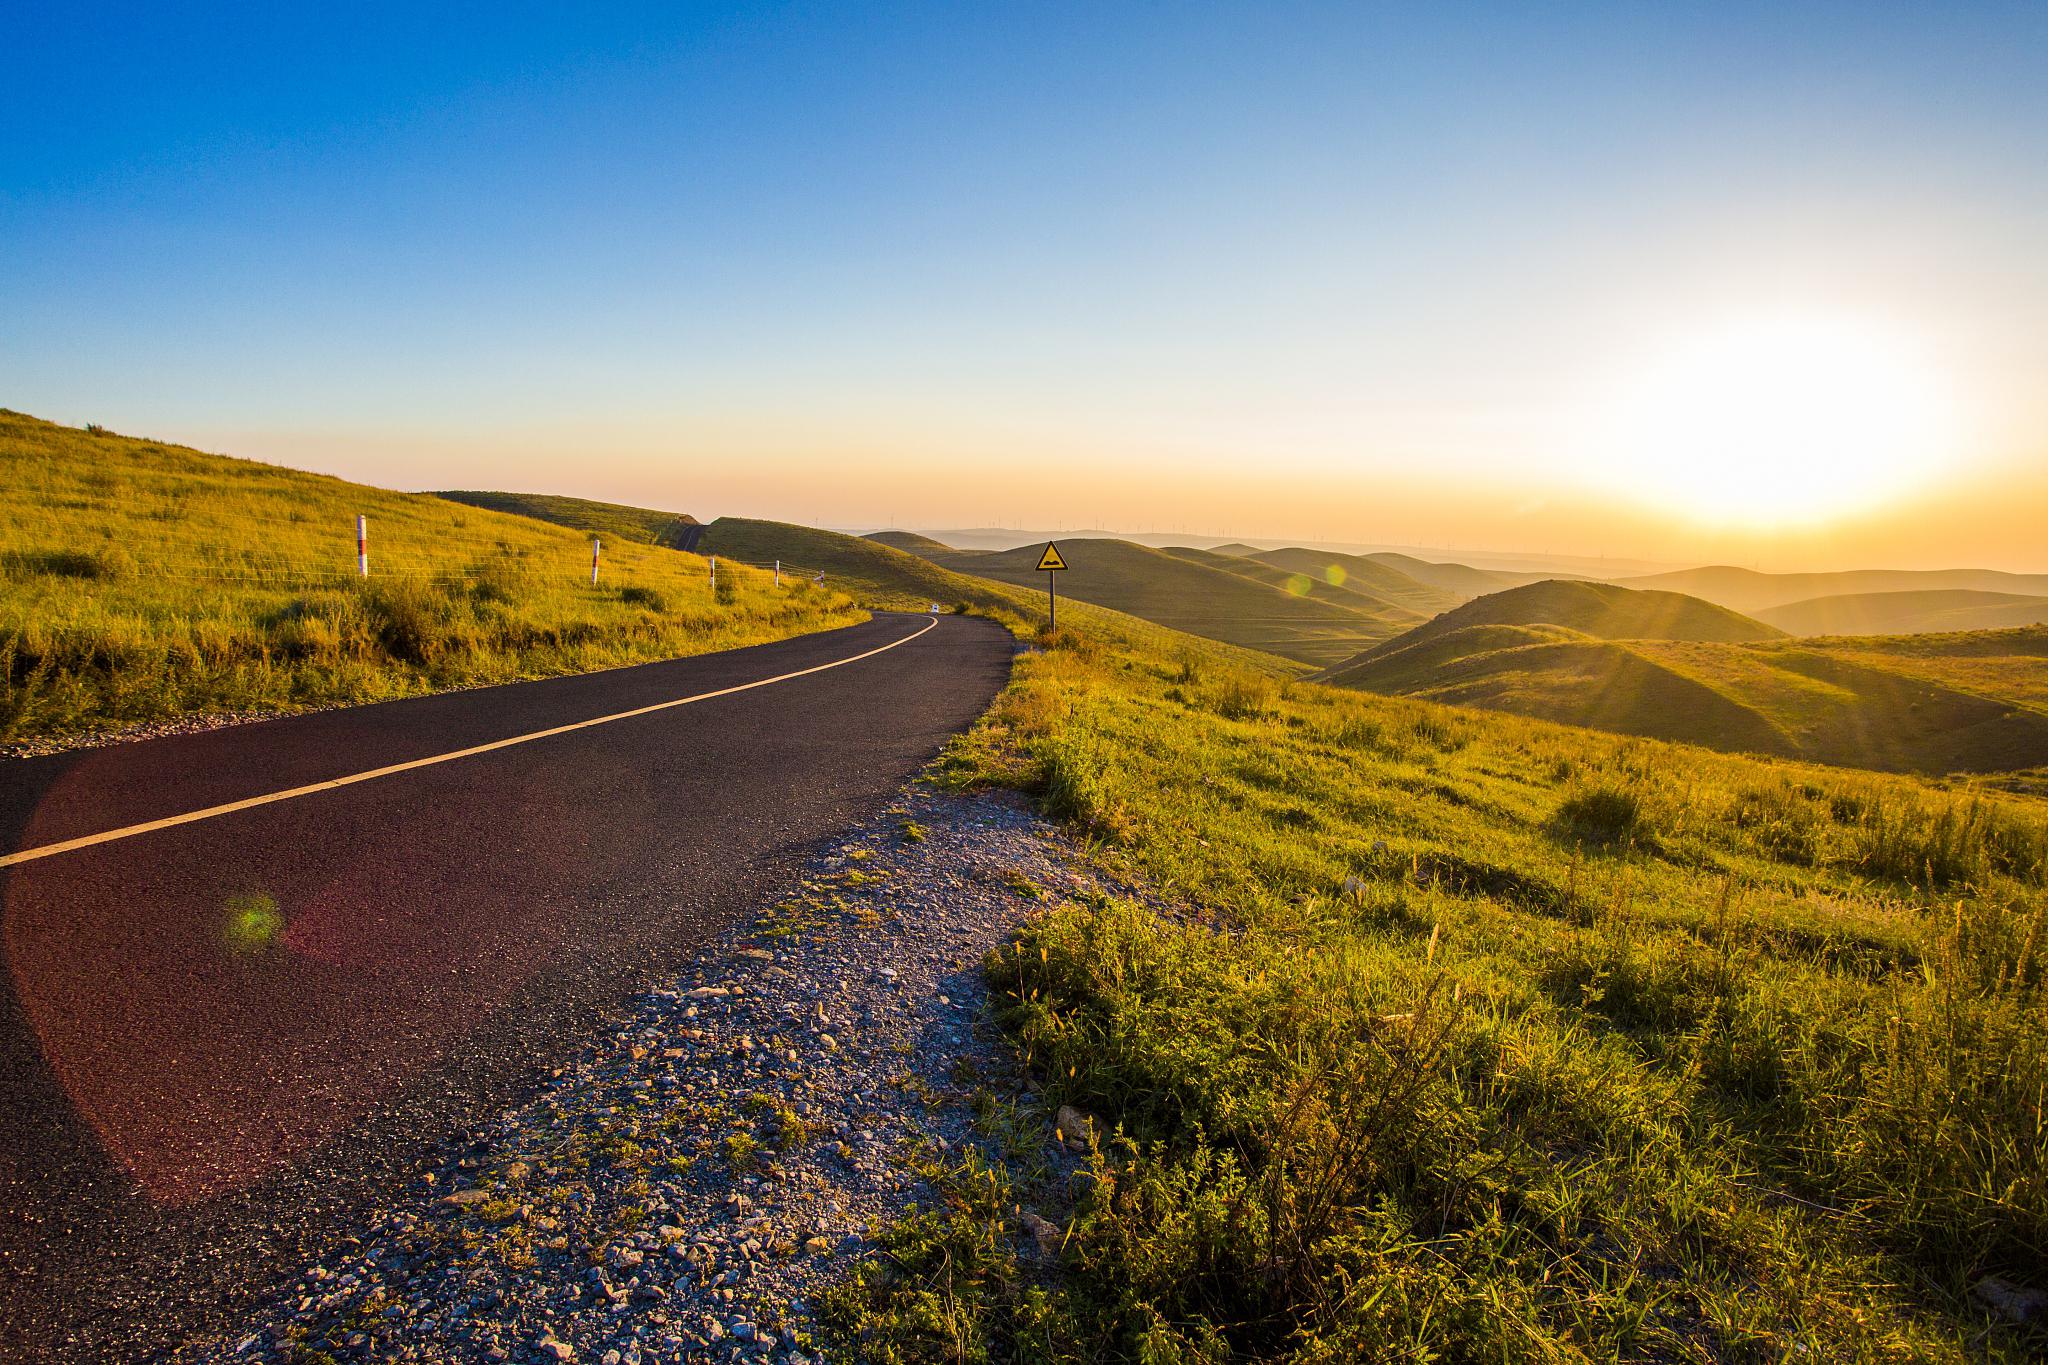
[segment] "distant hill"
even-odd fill
[[[1018,607],[1023,600],[1015,591],[972,578],[873,537],[859,537],[800,525],[747,518],[721,517],[705,526],[697,551],[759,565],[781,560],[787,572],[825,572],[827,583],[853,593],[866,605],[923,608],[935,602],[948,607],[962,601],[984,606]]]
[[[1324,675],[1324,681],[1368,691],[1499,710],[1600,729],[1847,766],[1928,773],[2020,771],[2048,766],[2048,629],[1877,639],[1752,642],[1602,639],[1556,626],[1487,624],[1405,636],[1371,656]]]
[[[1954,589],[1850,594],[1812,599],[1759,611],[1757,617],[1796,636],[1902,635],[2000,629],[2048,622],[2048,597]]]
[[[1261,552],[1256,547],[1240,542],[1232,542],[1210,547],[1210,552],[1219,555],[1238,557],[1254,555]]]
[[[1332,583],[1349,592],[1390,603],[1427,616],[1449,609],[1468,599],[1472,594],[1452,591],[1417,578],[1374,557],[1292,547],[1260,552],[1247,557],[1290,573]]]
[[[899,530],[886,530],[870,533],[862,538],[913,554],[952,553],[953,547],[933,538],[914,532]]]
[[[1190,547],[1162,547],[1162,552],[1191,563],[1220,570],[1296,597],[1325,602],[1346,611],[1360,611],[1398,631],[1419,623],[1431,614],[1373,594],[1361,587],[1333,581],[1323,573],[1309,574],[1277,566],[1261,555],[1236,557]]]
[[[1998,571],[1967,569],[1930,571],[1870,570],[1823,573],[1772,574],[1730,566],[1713,566],[1614,580],[1627,588],[1673,591],[1696,596],[1740,612],[1755,613],[1824,597],[1934,590],[2000,593],[2027,596],[2048,596],[2048,574],[2015,574]]]
[[[529,517],[616,539],[686,548],[687,528],[698,525],[694,516],[557,495],[470,490],[437,491],[433,496],[477,507]]]
[[[1059,594],[1137,616],[1164,626],[1318,666],[1334,663],[1421,620],[1418,613],[1313,584],[1301,595],[1284,586],[1289,577],[1271,566],[1187,548],[1163,550],[1115,539],[1064,538],[1059,541],[1070,570],[1059,575]],[[1047,576],[1036,569],[1043,541],[1000,551],[931,551],[929,556],[944,567],[1042,592]]]
[[[1541,576],[1477,568],[1456,562],[1438,563],[1395,552],[1381,552],[1361,556],[1419,582],[1445,590],[1463,598],[1480,596],[1537,580]]]

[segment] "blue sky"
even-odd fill
[[[0,98],[0,404],[405,486],[522,485],[682,507],[854,523],[1089,522],[1382,539],[1663,539],[1680,513],[1586,454],[1599,409],[1636,357],[1726,319],[1784,308],[1898,332],[1953,393],[1960,418],[1925,460],[1949,492],[2040,468],[2048,361],[2048,7],[1628,5],[1592,7],[844,6],[199,10],[44,7],[12,20]],[[1949,552],[1902,541],[1894,506],[1770,537],[1811,556],[1884,526],[1903,556]],[[1693,526],[1704,543],[1764,531]]]

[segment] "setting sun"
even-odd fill
[[[1650,361],[1620,388],[1602,445],[1601,474],[1615,488],[1657,506],[1709,523],[1778,526],[1818,522],[1884,503],[1931,479],[1952,455],[1957,433],[1943,384],[1909,339],[1882,327],[1835,319],[1771,318],[1727,324],[1694,334]]]

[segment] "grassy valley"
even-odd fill
[[[582,532],[426,495],[397,493],[259,463],[0,412],[0,662],[0,738],[60,736],[210,711],[284,710],[576,671],[731,647],[860,620],[848,595],[795,582],[776,591],[764,575],[745,569],[722,575],[714,591],[701,558],[620,537],[608,545],[599,586],[590,586],[590,541]],[[355,517],[369,516],[371,578],[356,577]]]

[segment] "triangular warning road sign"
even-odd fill
[[[1061,555],[1056,543],[1048,543],[1043,552],[1037,566],[1038,571],[1049,571],[1066,570],[1068,566]]]

